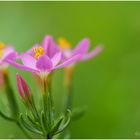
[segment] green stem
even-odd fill
[[[43,79],[43,98],[44,112],[44,116],[47,121],[45,125],[46,125],[46,129],[48,129],[45,131],[49,132],[50,130],[50,111],[48,109],[48,100],[49,102],[48,97],[49,99],[48,90],[48,79],[45,77],[43,77],[42,81]]]
[[[65,102],[64,107],[64,111],[65,115],[68,109],[71,110],[72,110],[73,98],[73,69],[70,69],[70,71],[66,71],[65,76],[69,77],[68,78],[67,80],[69,81],[67,81],[68,83],[65,87],[65,101],[64,104]]]
[[[69,69],[65,69],[65,80],[67,80],[63,82],[66,82],[65,91],[66,89],[65,94],[64,109],[64,113],[66,116],[68,108],[70,110],[72,110],[73,98],[73,73],[74,71],[73,70],[75,69],[71,68],[67,68]],[[64,132],[64,134],[62,134],[62,137],[65,137],[65,134],[66,136],[69,131],[69,128],[67,128]]]
[[[15,118],[16,117],[17,118],[19,111],[18,112],[18,107],[14,94],[13,89],[12,89],[8,75],[9,74],[4,74],[5,83],[5,87],[6,93],[9,103],[9,104],[11,111],[13,117]]]
[[[43,95],[44,107],[44,111],[45,117],[47,121],[47,132],[48,132],[46,137],[48,137],[46,138],[50,137],[49,133],[51,132],[51,129],[54,122],[54,109],[52,97],[51,90],[51,75],[50,75],[45,79],[44,77],[43,82],[43,91],[44,89],[43,93],[44,91]]]
[[[38,126],[41,131],[42,131],[45,136],[46,134],[46,130],[44,128],[44,124],[42,124],[42,121],[41,118],[42,120],[41,116],[38,111],[35,105],[34,99],[32,97],[32,102],[31,106],[32,104],[31,109],[31,113],[33,114],[35,121],[37,121],[39,124],[39,126]]]
[[[65,111],[64,109],[65,113],[66,113],[68,109],[72,110],[72,106],[73,96],[72,91],[73,93],[72,82],[68,87],[67,85],[66,92],[65,105]]]
[[[49,134],[47,134],[47,139],[51,139],[51,138]]]
[[[50,102],[51,113],[52,123],[53,125],[54,112],[55,111],[54,108],[54,104],[52,94],[52,79],[53,73],[51,73],[49,77],[47,78],[49,78],[48,81],[48,90]]]

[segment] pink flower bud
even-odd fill
[[[16,76],[18,89],[20,96],[24,99],[28,98],[27,97],[31,96],[31,93],[29,88],[25,80],[17,73]]]

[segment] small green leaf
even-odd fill
[[[44,113],[42,110],[41,115],[40,121],[42,129],[45,135],[47,133],[46,129],[47,131],[46,121],[43,120],[45,120],[44,116],[45,118]]]
[[[47,117],[46,115],[47,119],[49,128],[51,129],[52,126],[54,122],[54,111],[53,113],[54,109],[52,105],[52,101],[50,93],[48,92],[47,106]]]
[[[36,125],[35,121],[26,113],[26,116],[31,123],[32,125]]]
[[[23,118],[22,114],[20,114],[20,119],[19,117],[21,125],[23,126],[30,131],[37,134],[42,135],[43,135],[43,133],[35,128],[29,125]]]
[[[57,132],[54,133],[54,135],[61,133],[63,130],[64,132],[64,128],[65,130],[68,126],[70,122],[71,118],[71,111],[69,110],[68,109],[66,115],[65,119],[66,119],[64,123],[57,131]]]
[[[41,125],[33,119],[26,113],[26,116],[28,120],[31,124],[31,125],[40,131],[41,129],[42,131]]]
[[[56,123],[54,125],[51,131],[50,135],[53,136],[59,129],[62,122],[64,118],[63,116],[61,117],[60,117]]]

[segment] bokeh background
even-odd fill
[[[40,42],[47,33],[53,35],[56,41],[61,37],[66,37],[74,47],[83,37],[89,37],[91,41],[91,49],[95,47],[98,44],[102,43],[105,47],[103,52],[94,59],[84,62],[79,63],[76,67],[74,75],[74,107],[87,106],[87,112],[81,119],[74,122],[70,125],[72,138],[140,138],[140,2],[0,2],[0,40],[8,44],[12,44],[20,52],[24,51],[31,47],[35,42]],[[2,118],[0,118],[0,138],[26,138],[22,132],[18,128],[15,124],[7,122]],[[54,90],[55,105],[57,109],[61,111],[62,101],[64,95],[63,88],[63,70],[59,70],[55,73]],[[35,83],[30,73],[26,72],[22,72],[12,67],[9,67],[10,77],[18,102],[22,107],[22,103],[17,92],[15,75],[17,71],[27,80],[30,85],[32,90],[36,91]]]

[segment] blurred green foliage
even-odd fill
[[[70,127],[71,127],[72,138],[140,138],[140,2],[0,2],[0,40],[6,43],[14,45],[16,49],[20,52],[24,51],[31,47],[35,42],[40,42],[47,33],[53,35],[56,41],[60,37],[65,37],[70,41],[73,46],[84,37],[89,37],[91,41],[91,49],[100,43],[104,44],[105,48],[103,52],[94,59],[84,62],[78,64],[75,70],[74,81],[74,107],[85,106],[89,107],[84,117],[79,120],[72,123]],[[63,70],[59,70],[55,73],[53,87],[56,109],[61,110],[64,93],[63,90]],[[0,118],[0,138],[25,138],[24,134],[12,123],[6,122],[4,119]],[[30,85],[32,90],[36,91],[35,83],[30,73],[26,72],[22,72],[12,67],[9,67],[10,76],[13,87],[16,92],[18,102],[23,106],[18,95],[15,77],[16,71],[23,75]]]

